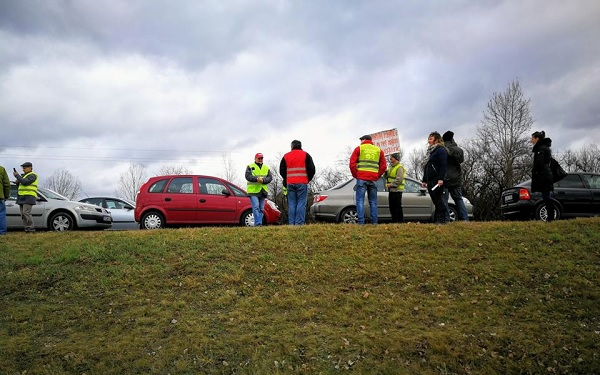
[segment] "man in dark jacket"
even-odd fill
[[[447,208],[449,196],[451,196],[457,208],[457,220],[468,221],[468,214],[465,204],[463,200],[461,187],[462,181],[462,172],[461,165],[464,161],[464,152],[456,143],[453,138],[454,134],[452,131],[448,131],[443,134],[444,145],[448,151],[448,156],[447,160],[448,166],[446,178],[444,185],[444,201]],[[449,221],[449,216],[447,216],[447,221]]]
[[[280,174],[283,179],[283,185],[287,190],[288,214],[288,221],[289,225],[301,225],[305,224],[306,209],[308,193],[308,184],[315,175],[315,166],[312,157],[306,152],[302,150],[302,143],[298,140],[291,141],[291,151],[285,154],[280,163]]]

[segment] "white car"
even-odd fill
[[[32,212],[35,229],[46,229],[56,231],[64,231],[87,228],[92,229],[106,229],[112,227],[112,218],[110,213],[105,209],[92,205],[79,202],[71,201],[67,198],[49,189],[38,187],[38,195],[36,205],[32,206]],[[6,211],[7,227],[10,229],[23,229],[23,223],[20,212],[20,207],[16,204],[17,192],[17,186],[11,183],[11,189],[10,196],[6,201]]]
[[[135,203],[128,200],[114,197],[107,197],[103,196],[101,197],[88,197],[80,200],[80,202],[88,203],[102,207],[108,210],[111,214],[113,222],[111,229],[116,230],[139,229],[139,225],[135,220],[134,215]]]

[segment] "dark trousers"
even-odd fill
[[[392,222],[396,223],[400,223],[404,222],[402,203],[402,192],[389,192],[388,198],[389,208],[391,214]]]
[[[431,189],[437,185],[437,181],[433,182],[428,182],[427,185],[430,197],[435,207],[435,215],[434,219],[435,223],[443,224],[447,222],[447,208],[443,196],[444,188],[439,186],[434,190]]]

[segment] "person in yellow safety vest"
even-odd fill
[[[401,223],[404,221],[402,204],[402,196],[405,185],[405,179],[406,171],[400,162],[400,158],[399,153],[394,153],[390,155],[390,165],[385,175],[386,181],[386,187],[388,191],[388,197],[389,207],[393,223]]]
[[[247,181],[247,192],[251,201],[254,220],[254,226],[261,226],[263,221],[265,199],[268,197],[268,185],[272,180],[272,176],[268,166],[263,164],[264,157],[262,153],[257,153],[255,156],[255,161],[247,166],[245,174],[245,178]]]
[[[25,232],[30,233],[35,232],[35,229],[32,214],[31,215],[32,206],[36,204],[37,196],[38,176],[32,170],[32,163],[26,162],[21,165],[23,169],[23,174],[21,175],[14,169],[13,174],[17,180],[17,193],[18,195],[16,203],[20,206],[20,210]]]
[[[356,180],[356,208],[358,224],[365,224],[365,216],[364,201],[365,193],[367,193],[369,204],[369,211],[372,224],[377,224],[378,220],[377,203],[377,180],[383,175],[387,168],[386,160],[383,151],[378,147],[373,144],[371,135],[365,135],[360,137],[361,145],[355,148],[351,156],[349,165],[352,175]]]

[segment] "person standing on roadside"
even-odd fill
[[[308,184],[315,175],[315,166],[312,157],[306,152],[302,150],[302,143],[298,140],[291,141],[291,151],[285,154],[280,163],[279,171],[283,179],[283,186],[287,191],[288,213],[288,221],[289,225],[301,225],[305,224],[306,210],[308,191]]]
[[[461,165],[464,161],[464,151],[457,144],[454,140],[454,134],[452,131],[448,131],[443,134],[442,138],[445,146],[448,152],[447,164],[448,166],[446,180],[444,184],[444,200],[447,214],[446,221],[450,221],[448,204],[449,196],[451,196],[457,208],[457,220],[468,221],[468,213],[463,199],[461,187],[462,181],[462,172]]]
[[[262,153],[257,153],[255,156],[255,161],[247,166],[245,173],[245,178],[247,181],[247,192],[250,198],[251,202],[254,220],[254,226],[262,226],[265,200],[268,195],[268,185],[272,180],[272,176],[269,167],[263,164],[263,160],[264,158]]]
[[[0,235],[7,235],[6,209],[6,204],[5,200],[10,197],[10,181],[7,173],[4,167],[0,165],[0,185],[1,183],[0,190]]]
[[[14,169],[13,174],[17,180],[17,193],[18,195],[16,203],[20,206],[20,210],[25,232],[30,233],[35,232],[35,229],[32,214],[31,215],[32,206],[36,204],[37,198],[38,176],[32,170],[32,163],[26,162],[21,165],[23,169],[23,174],[21,175]]]
[[[531,142],[534,146],[532,151],[534,154],[531,187],[532,192],[541,192],[543,200],[545,204],[547,212],[546,222],[552,222],[555,216],[554,211],[555,211],[554,202],[550,196],[550,192],[554,190],[553,178],[550,166],[550,161],[552,157],[550,146],[551,147],[552,140],[549,138],[545,138],[545,131],[537,131],[532,134]]]
[[[435,207],[434,219],[436,224],[445,224],[447,219],[447,210],[443,199],[444,181],[446,179],[447,167],[447,160],[448,154],[441,136],[438,132],[432,132],[428,137],[428,154],[429,156],[424,169],[424,175],[422,181],[422,185],[427,188],[431,199]]]
[[[361,145],[355,148],[350,158],[349,167],[352,175],[356,180],[356,200],[358,224],[365,224],[365,215],[364,200],[366,191],[368,197],[371,222],[376,225],[378,221],[377,202],[377,187],[376,182],[385,172],[387,168],[386,160],[383,151],[378,147],[373,144],[371,135],[365,135],[360,137]]]
[[[385,174],[386,180],[386,187],[388,190],[388,197],[389,207],[393,223],[401,223],[404,221],[402,203],[402,196],[405,185],[405,176],[406,172],[405,168],[401,165],[399,153],[393,153],[390,157],[390,166]]]

